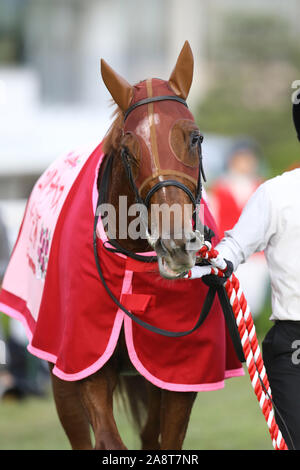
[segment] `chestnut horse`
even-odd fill
[[[106,155],[114,157],[108,188],[107,201],[115,207],[118,216],[119,195],[127,195],[128,205],[147,200],[149,220],[153,229],[146,238],[120,240],[118,225],[116,240],[123,249],[136,254],[156,250],[161,276],[169,279],[176,278],[195,265],[197,252],[201,246],[199,233],[193,229],[192,218],[193,202],[197,201],[197,179],[200,171],[199,154],[201,135],[192,117],[184,105],[190,89],[193,73],[193,56],[187,41],[181,51],[169,80],[148,79],[135,86],[145,91],[145,98],[132,105],[135,88],[111,69],[102,59],[101,70],[103,79],[117,106],[116,117],[104,140],[103,150]],[[129,359],[122,330],[113,356],[99,371],[82,380],[67,383],[51,373],[55,401],[59,417],[73,449],[91,449],[90,424],[94,433],[96,449],[126,449],[117,428],[113,413],[113,395],[118,383],[122,383],[127,391],[132,413],[140,428],[140,435],[143,449],[182,449],[192,407],[196,396],[196,392],[174,392],[156,387],[135,371]],[[175,219],[171,220],[170,232],[165,233],[158,216],[151,220],[150,207],[154,204],[169,206],[175,202],[181,206],[188,206],[190,212],[181,218],[182,235],[175,234]],[[168,113],[173,115],[172,130],[168,126]],[[102,174],[100,169],[97,190],[101,191]],[[143,107],[146,119],[136,118]],[[154,85],[162,90],[161,96],[153,92]],[[146,416],[144,420],[141,412],[144,408]],[[131,370],[132,376],[122,374]]]

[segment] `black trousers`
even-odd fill
[[[289,449],[300,449],[300,322],[288,321],[277,321],[267,334],[262,345],[263,357],[271,388],[273,400],[277,410],[275,410],[275,418],[281,432]]]

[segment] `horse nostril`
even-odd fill
[[[155,251],[162,256],[166,255],[168,252],[168,251],[162,239],[158,239],[155,245]]]
[[[166,247],[164,242],[161,238],[160,243],[161,247],[164,252],[167,253],[168,251],[167,247]]]
[[[185,245],[185,249],[187,253],[193,253],[197,252],[200,249],[201,245],[200,241],[197,236],[198,235],[191,234],[190,237],[191,238],[187,240]]]

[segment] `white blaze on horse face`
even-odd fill
[[[149,151],[149,154],[152,155],[151,134],[149,122],[149,117],[145,115],[138,124],[135,131],[137,135],[138,135],[142,138],[146,145]],[[153,116],[153,120],[155,125],[159,125],[160,123],[160,118],[159,116],[156,112]]]
[[[142,137],[145,141],[147,144],[148,140],[150,143],[150,132],[148,120],[148,118],[147,116],[142,119],[141,120],[136,127],[136,133]]]

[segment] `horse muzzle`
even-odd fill
[[[181,237],[167,236],[160,237],[155,243],[154,248],[157,254],[160,275],[165,278],[170,280],[180,278],[190,269],[196,264],[196,255],[202,245],[202,238],[200,232],[194,231],[196,232],[191,232]]]

